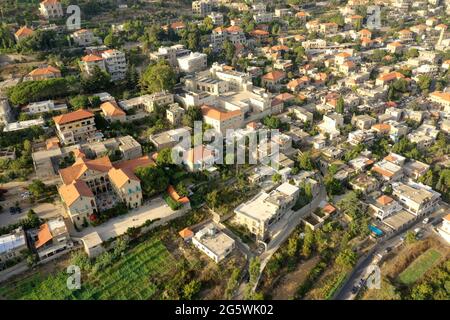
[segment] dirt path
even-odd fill
[[[301,283],[305,281],[307,276],[312,268],[317,264],[319,260],[319,256],[317,256],[310,259],[304,263],[299,264],[293,272],[289,273],[282,278],[273,293],[273,300],[288,300],[293,298],[297,289]]]

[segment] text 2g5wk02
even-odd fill
[[[219,308],[219,314],[222,315],[273,315],[273,305],[220,305]]]

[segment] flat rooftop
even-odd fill
[[[404,210],[401,210],[383,220],[383,223],[394,230],[398,229],[415,218],[416,217],[412,214]]]
[[[279,206],[273,204],[266,201],[269,197],[269,194],[265,192],[261,192],[253,198],[247,202],[238,206],[235,210],[236,214],[237,213],[243,214],[255,220],[264,221],[268,220],[276,214]]]
[[[216,228],[213,223],[210,223],[201,230],[195,234],[195,239],[210,250],[212,252],[219,256],[224,255],[229,248],[233,246],[235,242],[235,240]],[[213,233],[209,232],[213,229]]]

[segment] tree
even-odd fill
[[[427,91],[429,90],[431,86],[432,80],[429,76],[425,75],[419,75],[418,78],[418,84],[419,88],[423,91]]]
[[[217,190],[213,190],[213,191],[207,194],[206,197],[206,201],[208,204],[208,206],[212,207],[213,211],[215,208],[218,204],[219,199],[218,198],[218,192]]]
[[[310,258],[309,257],[312,251],[312,247],[314,243],[314,235],[313,231],[310,227],[306,227],[305,230],[305,235],[303,241],[302,251],[302,255],[306,258]]]
[[[337,101],[336,106],[336,112],[342,114],[344,113],[344,100],[342,96],[340,96]]]
[[[110,32],[104,39],[104,44],[108,47],[116,48],[117,47],[120,45],[120,38],[117,36],[112,32]]]
[[[407,244],[411,244],[415,242],[416,242],[416,236],[413,231],[408,231],[405,236],[405,241]]]
[[[272,180],[274,183],[278,183],[281,182],[282,178],[283,177],[279,174],[277,173],[272,176]]]
[[[249,283],[253,285],[257,283],[256,282],[260,273],[260,265],[261,265],[259,257],[254,257],[250,260],[249,265]]]
[[[167,62],[163,60],[159,60],[156,64],[150,65],[147,69],[143,74],[141,78],[141,85],[144,91],[150,93],[154,93],[159,92],[165,90],[171,91],[176,83],[176,74],[172,68]]]
[[[172,157],[172,149],[170,148],[165,148],[158,152],[158,154],[156,160],[157,165],[162,167],[167,166],[173,164]]]
[[[194,279],[187,284],[183,287],[183,298],[189,300],[193,299],[194,296],[199,292],[201,287],[201,283],[198,280]]]
[[[40,180],[36,179],[32,181],[32,183],[28,186],[28,190],[32,193],[35,198],[39,198],[39,197],[44,195],[47,189],[46,185]]]
[[[239,268],[235,268],[232,273],[227,283],[227,286],[225,292],[225,297],[226,299],[230,299],[233,297],[234,289],[235,291],[237,284],[238,286],[238,280],[241,273],[241,271]]]
[[[6,24],[0,24],[0,49],[9,49],[14,47],[15,42],[10,29],[9,28]]]
[[[100,97],[98,96],[93,96],[90,101],[91,106],[94,108],[96,108],[100,107],[101,103],[102,103]]]
[[[286,251],[288,256],[290,257],[294,257],[297,255],[298,249],[298,239],[294,237],[290,237],[288,241],[287,249]]]
[[[12,104],[17,105],[23,105],[32,102],[40,101],[48,99],[53,99],[59,97],[66,96],[69,92],[68,81],[64,78],[56,78],[58,79],[53,79],[34,81],[27,81],[20,83],[15,86],[10,88],[7,92],[8,97]]]
[[[224,56],[228,64],[232,64],[231,63],[235,55],[236,48],[235,47],[230,41],[226,40],[223,45],[223,48]]]
[[[197,121],[202,121],[203,117],[202,111],[201,111],[200,107],[196,106],[189,106],[184,116],[182,121],[183,123],[183,125],[188,126],[192,128],[194,127],[194,122]]]
[[[281,122],[279,118],[272,116],[268,116],[263,119],[263,124],[269,128],[270,129],[279,129],[281,126]]]
[[[298,165],[300,169],[305,170],[314,170],[314,165],[311,158],[311,154],[308,150],[307,152],[303,152],[303,153],[299,155],[298,160]]]
[[[181,197],[188,196],[189,191],[185,184],[186,183],[181,182],[176,185],[176,190],[177,192]]]
[[[355,265],[357,260],[357,255],[354,251],[349,248],[344,248],[338,255],[335,261],[338,265],[344,269],[347,269]]]
[[[75,110],[79,109],[83,109],[89,106],[89,100],[87,96],[83,95],[77,95],[69,100],[69,102]]]
[[[111,76],[106,72],[101,69],[97,66],[96,65],[93,69],[92,74],[89,76],[83,77],[81,82],[84,92],[93,93],[110,88],[111,84]]]
[[[169,180],[165,173],[163,169],[159,167],[149,166],[151,167],[145,167],[137,168],[135,172],[138,178],[141,180],[142,190],[145,196],[151,196],[162,191],[166,190],[169,184]]]

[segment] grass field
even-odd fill
[[[399,275],[398,280],[402,283],[406,285],[410,285],[414,283],[418,280],[443,256],[440,252],[434,249],[429,249],[417,258]]]
[[[113,300],[130,299],[151,299],[157,291],[155,280],[169,274],[176,269],[176,262],[174,258],[167,250],[163,243],[155,238],[140,244],[128,252],[117,262],[94,275],[83,277],[81,289],[73,291],[66,288],[66,281],[68,276],[63,270],[53,275],[47,276],[35,274],[27,278],[0,287],[0,296],[9,299],[29,299],[33,300],[74,299],[109,299]]]

